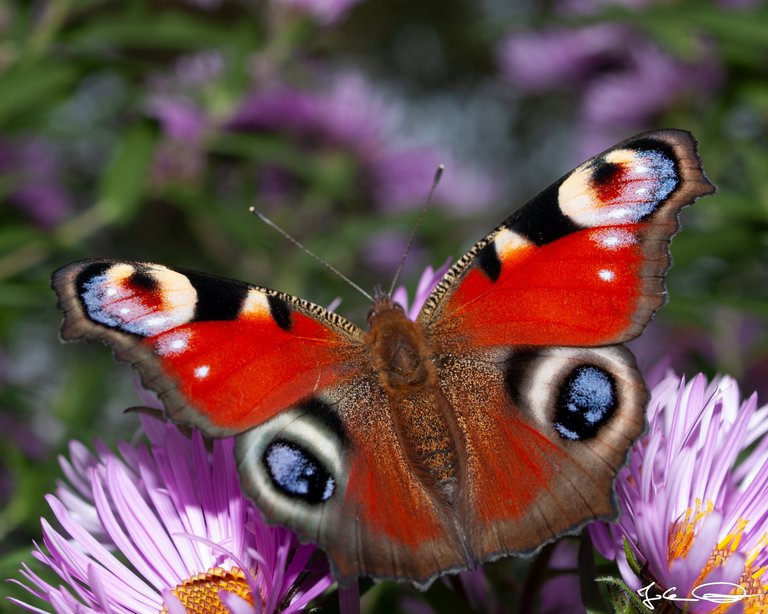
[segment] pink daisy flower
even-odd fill
[[[362,0],[274,0],[273,4],[276,6],[282,6],[292,9],[315,20],[320,24],[326,26],[334,24],[345,18],[350,9]]]
[[[691,612],[725,611],[731,604],[702,599],[703,593],[720,593],[737,602],[744,612],[768,612],[768,452],[768,405],[758,408],[756,394],[742,402],[736,381],[725,376],[708,383],[701,374],[687,384],[671,374],[653,388],[648,414],[648,433],[633,446],[628,462],[615,483],[622,517],[616,525],[595,523],[589,528],[596,547],[606,557],[617,561],[623,580],[633,589],[638,591],[648,607],[670,605],[672,594],[687,601],[672,603]],[[633,565],[623,553],[625,539],[637,564]]]
[[[62,583],[54,587],[24,564],[21,573],[25,581],[17,582],[52,608],[47,610],[12,598],[13,603],[31,612],[132,614],[139,613],[244,613],[300,612],[333,583],[325,557],[313,545],[300,545],[294,533],[282,528],[265,526],[257,509],[241,495],[233,454],[233,438],[214,440],[208,449],[198,431],[187,437],[173,424],[142,416],[150,447],[119,444],[119,455],[98,442],[93,454],[77,441],[70,444],[70,458],[60,462],[68,482],[47,498],[60,528],[42,521],[44,547],[36,546],[33,556],[60,576]]]
[[[392,298],[393,302],[398,304],[403,307],[408,318],[415,321],[419,312],[429,296],[451,266],[452,262],[450,257],[436,270],[429,266],[424,270],[418,283],[416,292],[410,305],[409,306],[408,293],[404,286],[397,287],[393,293]]]

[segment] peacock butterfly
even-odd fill
[[[670,262],[667,244],[678,229],[678,210],[715,189],[702,172],[692,135],[676,129],[640,134],[583,163],[503,221],[449,269],[412,322],[387,294],[376,295],[365,331],[339,315],[307,301],[271,289],[162,265],[112,260],[86,260],[61,267],[51,279],[65,317],[60,334],[64,340],[95,339],[111,345],[117,359],[134,365],[145,387],[157,393],[172,421],[195,426],[210,437],[235,436],[237,462],[243,489],[270,522],[284,525],[326,550],[341,583],[360,575],[408,580],[425,587],[439,574],[460,571],[509,554],[526,554],[592,520],[616,515],[611,486],[631,444],[643,429],[648,392],[631,353],[621,344],[639,335],[665,299],[664,276]]]

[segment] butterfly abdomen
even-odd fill
[[[421,325],[408,319],[402,309],[385,297],[376,301],[369,317],[368,339],[370,343],[372,368],[387,396],[395,429],[412,471],[431,491],[435,491],[450,502],[455,488],[458,468],[457,429],[449,404],[439,389],[436,368]]]

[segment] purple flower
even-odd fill
[[[708,330],[704,330],[694,324],[687,325],[679,324],[671,325],[659,320],[653,320],[641,336],[629,343],[648,384],[652,386],[663,378],[669,369],[679,372],[693,372],[702,364],[714,365],[715,369],[736,371],[743,388],[756,391],[761,398],[768,394],[768,349],[765,342],[765,325],[756,318],[726,309],[720,309],[711,314],[707,321]]]
[[[541,585],[539,592],[541,599],[537,612],[541,614],[557,614],[565,611],[571,614],[581,614],[586,611],[582,603],[580,581],[577,573],[578,569],[578,543],[573,540],[561,539],[555,545],[547,564],[552,575]]]
[[[172,183],[193,183],[202,176],[205,165],[205,137],[215,129],[218,123],[208,106],[206,92],[223,72],[224,64],[220,55],[213,53],[199,53],[181,58],[170,73],[156,74],[150,78],[147,86],[148,94],[144,104],[145,113],[157,120],[164,137],[155,150],[152,172],[152,181],[155,185],[162,186]]]
[[[498,45],[497,60],[503,74],[510,84],[524,93],[569,88],[577,92],[582,137],[581,152],[583,156],[593,155],[630,133],[649,127],[656,118],[682,101],[714,91],[721,80],[721,67],[712,46],[702,41],[694,58],[685,61],[670,55],[641,32],[623,24],[605,23],[596,25],[513,34]],[[601,7],[588,3],[581,3],[579,7],[569,7],[574,12],[593,12]]]
[[[420,279],[412,301],[409,306],[408,294],[406,288],[402,286],[397,287],[392,296],[392,301],[403,307],[409,319],[416,320],[419,312],[431,293],[438,284],[450,267],[452,263],[449,257],[444,264],[435,271],[430,265],[424,271]]]
[[[54,587],[24,565],[22,586],[58,613],[85,612],[218,612],[247,613],[298,612],[333,583],[326,560],[314,546],[298,544],[295,534],[285,529],[265,525],[257,509],[241,495],[233,455],[233,438],[214,440],[209,451],[199,432],[187,438],[173,425],[142,416],[150,447],[120,444],[118,455],[97,442],[95,455],[78,442],[70,444],[70,460],[62,459],[61,465],[69,484],[60,486],[55,494],[47,497],[60,529],[42,520],[44,548],[37,547],[33,556],[60,576],[62,583]],[[46,611],[13,599],[14,603],[31,611]]]
[[[711,50],[702,45],[698,60],[694,62],[684,62],[673,57],[648,40],[638,40],[628,47],[623,58],[624,68],[620,70],[608,71],[596,76],[584,91],[581,107],[581,119],[583,130],[582,155],[589,156],[598,153],[625,136],[629,132],[636,132],[651,126],[654,119],[683,100],[715,90],[721,78],[718,62]]]
[[[581,28],[558,28],[540,32],[523,32],[511,36],[500,43],[497,53],[497,60],[505,77],[516,87],[525,92],[534,92],[577,85],[613,64],[626,41],[626,27],[610,24],[600,24]]]
[[[758,408],[756,394],[742,402],[736,381],[727,377],[717,378],[709,385],[701,374],[687,384],[672,374],[654,387],[648,411],[648,432],[631,449],[628,466],[620,472],[616,485],[621,515],[618,524],[593,523],[589,528],[596,547],[606,557],[617,561],[622,577],[629,586],[636,590],[655,582],[654,596],[672,588],[679,597],[690,597],[695,588],[707,582],[728,582],[740,585],[747,594],[762,594],[742,601],[745,611],[763,611],[768,606],[766,576],[768,569],[768,437],[768,405]],[[622,542],[626,539],[643,571],[643,578],[635,574],[624,554]],[[713,603],[694,601],[685,604],[690,612],[712,611]],[[731,593],[731,588],[720,585],[717,592]]]
[[[361,184],[367,187],[376,203],[391,209],[402,209],[423,203],[438,165],[445,162],[447,168],[443,180],[434,197],[436,202],[459,211],[474,211],[490,204],[498,193],[498,185],[484,173],[454,162],[448,155],[435,148],[409,146],[393,137],[400,122],[401,109],[379,93],[359,74],[343,73],[331,80],[325,88],[315,91],[301,90],[281,84],[255,91],[245,99],[228,124],[229,129],[235,131],[273,132],[291,137],[299,146],[331,152],[336,151],[349,153],[359,165],[362,178]]]
[[[441,181],[433,196],[433,200],[445,207],[461,213],[468,213],[486,208],[498,196],[498,185],[484,172],[461,165],[445,153],[433,148],[393,148],[383,151],[371,162],[369,172],[371,178],[373,198],[391,210],[401,210],[422,204],[438,166],[444,163],[445,169]]]
[[[379,271],[388,274],[394,274],[401,260],[408,241],[407,233],[390,230],[384,230],[366,237],[366,247],[363,257],[367,264]],[[409,256],[404,265],[407,269],[409,262],[417,259],[420,251],[414,243],[410,249]]]
[[[227,126],[232,130],[257,131],[280,131],[317,143],[350,147],[363,156],[373,155],[379,148],[386,125],[391,119],[384,100],[375,94],[371,86],[361,75],[354,73],[344,73],[333,78],[320,91],[302,90],[282,84],[277,84],[253,91],[243,102]]]
[[[312,18],[322,25],[330,25],[339,21],[345,17],[350,8],[362,0],[273,0],[275,5],[289,8]]]
[[[50,143],[42,139],[19,138],[0,140],[0,178],[8,187],[7,199],[39,225],[48,228],[54,226],[65,218],[73,209],[71,199],[64,185],[61,161]]]

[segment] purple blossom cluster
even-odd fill
[[[348,163],[350,193],[345,198],[390,211],[398,211],[421,206],[438,166],[443,163],[447,169],[433,199],[435,204],[464,215],[486,209],[500,194],[500,183],[484,171],[454,160],[450,154],[435,146],[415,146],[402,137],[403,109],[399,101],[385,95],[360,73],[345,71],[322,78],[316,75],[315,86],[293,86],[275,78],[264,78],[241,98],[223,110],[214,108],[207,93],[224,69],[221,58],[206,53],[183,58],[172,73],[159,75],[151,81],[145,109],[160,125],[164,137],[156,150],[152,173],[153,183],[159,187],[175,184],[196,186],[201,181],[207,165],[207,142],[217,134],[243,134],[275,137],[294,149],[301,156],[322,156],[326,161],[340,160]],[[254,179],[254,197],[268,206],[279,207],[298,200],[297,185],[304,185],[294,166],[276,156],[259,164]],[[397,264],[406,239],[402,234],[384,231],[369,237],[376,249],[369,249],[368,265],[390,273]]]
[[[59,527],[42,521],[43,545],[36,548],[33,556],[59,576],[64,584],[52,585],[24,564],[21,584],[34,596],[48,603],[56,614],[111,612],[230,612],[234,614],[260,614],[300,612],[333,583],[325,557],[312,545],[300,545],[292,531],[265,525],[257,509],[241,495],[233,453],[234,439],[214,440],[209,450],[199,433],[186,436],[174,426],[151,417],[141,417],[150,447],[121,443],[116,454],[97,441],[95,454],[77,441],[70,444],[70,457],[61,459],[61,468],[68,481],[47,498]],[[47,611],[15,599],[13,603],[31,612]]]
[[[524,31],[510,35],[499,44],[497,51],[498,64],[507,82],[522,94],[561,91],[574,97],[580,138],[580,153],[584,158],[593,155],[631,134],[649,128],[655,119],[685,100],[691,100],[712,93],[721,81],[722,71],[715,49],[704,40],[700,41],[697,50],[685,59],[674,56],[638,29],[624,23],[603,22],[593,25],[560,26],[538,31]],[[561,12],[566,15],[592,15],[611,4],[637,9],[648,4],[648,0],[601,2],[594,0],[562,3]]]
[[[52,144],[41,138],[17,137],[0,139],[0,176],[4,199],[21,211],[35,223],[45,228],[51,228],[64,219],[72,210],[71,198],[64,185],[64,172],[60,158]]]
[[[245,98],[227,124],[227,128],[233,131],[278,133],[287,135],[296,142],[330,151],[337,150],[350,154],[361,168],[361,182],[368,187],[370,197],[375,204],[391,210],[403,209],[421,204],[438,165],[444,162],[449,169],[440,190],[435,197],[437,203],[461,211],[478,210],[490,204],[498,193],[496,184],[483,172],[470,169],[447,158],[447,154],[433,147],[416,147],[400,144],[395,136],[402,108],[378,92],[360,73],[344,72],[331,77],[323,87],[316,90],[301,89],[283,84],[257,89]],[[273,166],[273,177],[286,170]]]

